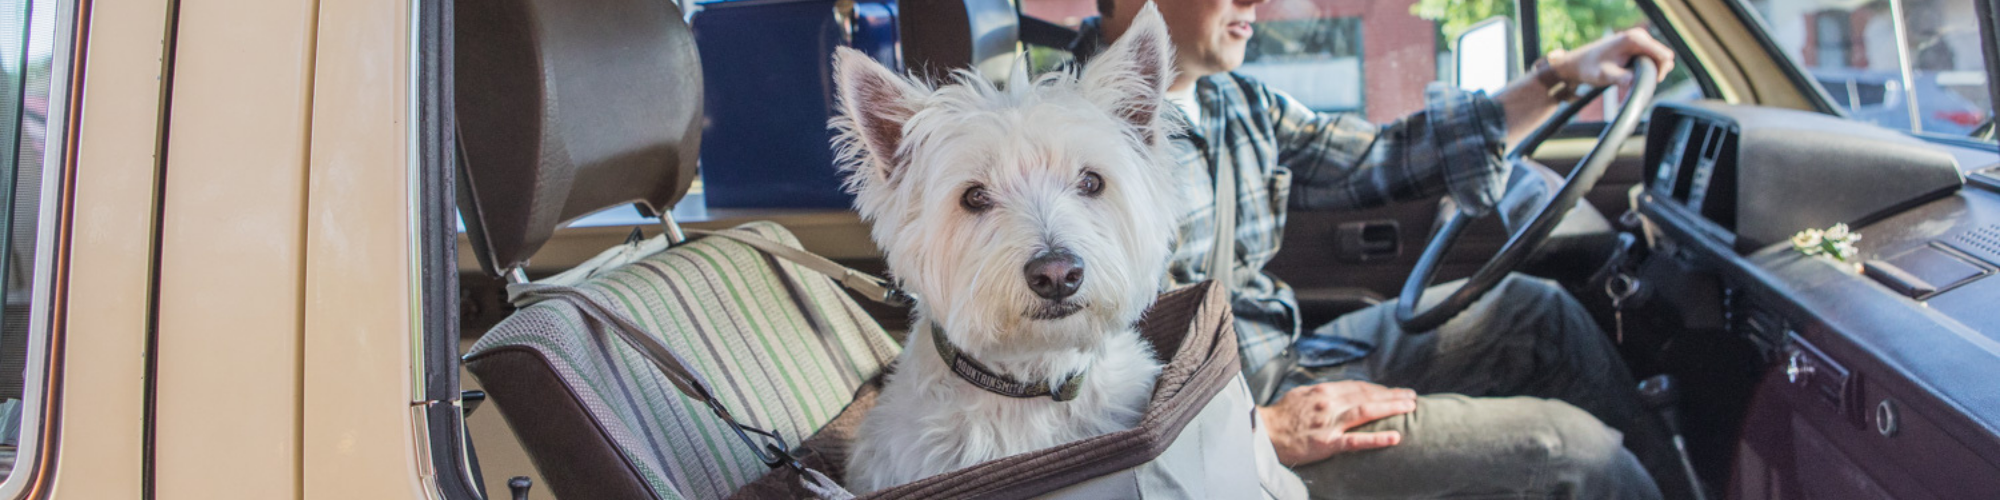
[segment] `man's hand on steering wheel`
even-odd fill
[[[1674,68],[1674,54],[1671,48],[1653,38],[1644,28],[1631,28],[1611,35],[1570,51],[1558,49],[1547,54],[1550,66],[1562,81],[1595,86],[1631,84],[1631,72],[1624,67],[1634,56],[1644,56],[1654,61],[1661,79]]]
[[[1460,313],[1528,259],[1575,204],[1599,181],[1623,144],[1630,137],[1650,103],[1662,71],[1645,46],[1659,44],[1641,31],[1629,30],[1579,49],[1575,55],[1558,53],[1575,76],[1632,83],[1615,117],[1601,132],[1594,147],[1574,167],[1558,191],[1544,201],[1514,203],[1512,197],[1544,195],[1514,189],[1504,195],[1498,206],[1540,204],[1540,210],[1523,210],[1533,215],[1509,230],[1511,234],[1501,249],[1459,286],[1444,293],[1442,300],[1424,301],[1423,294],[1436,277],[1446,255],[1472,219],[1456,210],[1444,215],[1444,221],[1424,249],[1398,297],[1395,313],[1398,325],[1409,334],[1428,333]],[[1520,161],[1577,115],[1591,101],[1602,95],[1609,86],[1596,86],[1576,100],[1564,104],[1516,142],[1502,160],[1509,163]],[[1535,108],[1554,101],[1553,92],[1533,92],[1523,87],[1542,84],[1515,82],[1499,98],[1508,116],[1510,142],[1514,142],[1516,120],[1525,118],[1525,108]],[[1606,69],[1610,56],[1627,55],[1629,68]],[[1537,74],[1561,71],[1553,60]],[[1522,79],[1531,82],[1543,79],[1539,76]],[[1671,63],[1671,50],[1664,57]]]

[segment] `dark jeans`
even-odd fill
[[[1367,424],[1356,431],[1400,430],[1404,441],[1391,448],[1343,454],[1294,468],[1316,498],[1658,498],[1662,495],[1647,470],[1667,475],[1673,462],[1661,422],[1639,403],[1634,382],[1609,339],[1571,296],[1547,280],[1515,275],[1505,279],[1480,300],[1435,332],[1407,336],[1395,325],[1393,301],[1343,316],[1313,333],[1345,337],[1374,344],[1376,351],[1361,360],[1317,370],[1293,368],[1280,389],[1324,381],[1365,380],[1393,387],[1408,387],[1422,394],[1415,412]],[[1627,446],[1650,454],[1646,468]],[[1426,293],[1426,303],[1445,293]]]

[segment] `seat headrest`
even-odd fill
[[[900,2],[898,13],[903,57],[909,71],[921,74],[934,81],[943,81],[952,69],[976,68],[992,81],[1004,81],[1010,73],[1020,29],[1019,15],[1013,2],[1006,0],[929,0]]]
[[[497,276],[525,264],[560,224],[608,207],[635,203],[654,214],[669,212],[695,179],[702,118],[702,75],[693,37],[678,6],[671,0],[488,0],[457,4],[454,21],[454,103],[461,150],[458,204],[481,267]]]

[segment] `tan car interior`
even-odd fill
[[[664,13],[658,3],[633,0],[582,2],[511,0],[480,9],[458,8],[456,34],[461,203],[466,229],[458,244],[463,347],[511,312],[503,287],[508,282],[560,273],[635,236],[631,226],[560,228],[567,222],[602,209],[637,203],[648,216],[668,212],[689,188],[700,189],[694,167],[700,136],[700,74],[692,53],[692,38],[678,11]],[[621,497],[646,490],[607,441],[598,438],[573,396],[554,376],[538,376],[510,391],[488,386],[495,400],[480,404],[468,395],[467,431],[479,461],[473,466],[490,496],[502,497],[512,476],[528,477],[530,498],[552,498],[550,486],[592,498]],[[1754,42],[1723,0],[1656,1],[1725,101],[1804,108],[1812,107],[1762,51],[1730,51],[1727,47]],[[851,211],[710,209],[707,220],[680,221],[686,228],[721,229],[760,219],[779,223],[808,250],[861,270],[880,273],[882,264],[863,223]],[[905,33],[904,46],[934,48],[905,58],[925,57],[939,67],[963,67],[976,60],[965,19],[969,2],[906,2],[903,23],[934,28]],[[1590,137],[1552,139],[1537,155],[1549,165],[1570,165]],[[1307,275],[1335,263],[1288,247],[1271,266]],[[464,389],[477,392],[492,373],[534,373],[518,362],[503,369],[491,358],[462,379]],[[904,311],[861,300],[860,304],[890,332],[903,329]],[[1621,183],[1614,172],[1590,199],[1607,210],[1637,178]],[[1313,289],[1309,277],[1300,290],[1305,302],[1323,294],[1347,309],[1358,305],[1346,291]],[[582,67],[593,51],[610,51],[616,46],[622,64]],[[1315,224],[1300,223],[1287,238],[1325,238]],[[1631,140],[1620,163],[1636,163],[1644,142]],[[537,413],[495,409],[531,397]],[[646,237],[673,230],[670,223],[637,229]],[[626,84],[634,80],[668,82],[648,89]],[[1459,253],[1479,253],[1476,237]],[[674,116],[667,124],[642,117]],[[614,151],[644,151],[641,155],[610,155]]]

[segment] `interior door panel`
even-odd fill
[[[1428,199],[1354,211],[1291,211],[1281,251],[1265,269],[1294,286],[1306,311],[1307,327],[1340,311],[1327,312],[1325,308],[1352,309],[1340,304],[1366,302],[1357,299],[1395,297],[1428,241],[1440,207],[1437,199]],[[1628,191],[1643,180],[1644,126],[1625,144],[1601,181],[1585,199],[1607,218],[1615,219],[1629,209]],[[1441,266],[1439,282],[1468,276],[1498,250],[1508,236],[1496,217],[1486,217],[1469,228]],[[1342,258],[1340,228],[1344,225],[1393,222],[1398,226],[1396,252],[1384,258],[1365,260]],[[1581,124],[1568,127],[1548,141],[1531,157],[1565,176],[1593,144],[1601,124]]]

